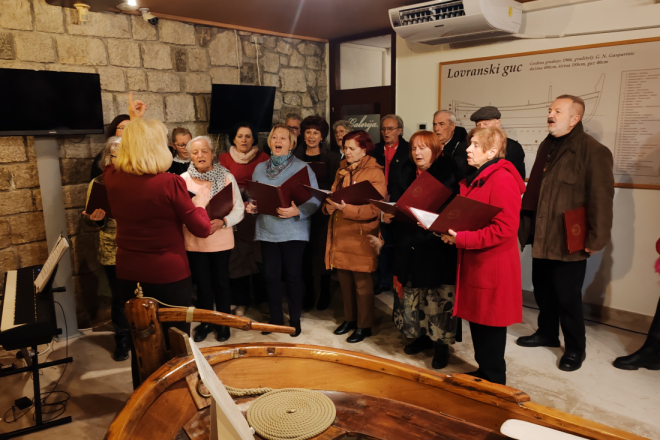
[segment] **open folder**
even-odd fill
[[[226,186],[212,198],[210,200],[206,208],[210,220],[219,219],[223,219],[233,210],[233,183]]]
[[[106,218],[114,218],[112,214],[111,209],[108,198],[107,189],[104,183],[100,183],[95,181],[92,185],[92,187],[87,204],[85,211],[89,216],[97,209],[101,209],[105,211]]]
[[[489,223],[502,209],[488,204],[470,199],[459,195],[454,198],[439,214],[411,207],[410,210],[420,224],[425,228],[432,231],[446,234],[450,229],[456,232],[463,231],[475,231],[486,227]]]
[[[328,198],[337,203],[341,203],[342,199],[347,205],[364,205],[368,204],[370,199],[381,200],[384,198],[369,181],[362,181],[355,184],[339,189],[334,192],[310,187],[309,185],[302,185],[313,196],[319,200],[323,201]]]
[[[394,215],[394,220],[405,222],[417,222],[417,220],[410,211],[411,207],[431,212],[437,212],[448,199],[453,195],[453,191],[438,180],[426,171],[423,171],[408,188],[396,203],[373,200],[369,200],[369,202],[384,212],[388,214]]]
[[[298,206],[310,199],[310,194],[302,185],[310,185],[309,173],[306,166],[299,171],[288,179],[280,186],[275,186],[249,180],[246,180],[247,186],[251,199],[257,202],[257,209],[260,214],[278,216],[277,208],[290,208],[292,200]]]

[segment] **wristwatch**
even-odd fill
[[[223,218],[222,220],[223,222],[223,226],[220,228],[223,229],[227,228],[227,223],[226,219]]]

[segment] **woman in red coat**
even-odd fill
[[[525,184],[513,165],[505,159],[507,138],[504,131],[496,127],[476,128],[470,133],[471,143],[468,149],[468,164],[478,169],[460,183],[460,194],[465,197],[502,208],[486,227],[477,231],[452,232],[441,236],[445,242],[455,244],[458,249],[458,261],[454,315],[469,321],[476,358],[479,369],[471,374],[494,383],[506,384],[506,364],[504,358],[506,339],[506,327],[522,321],[522,299],[521,268],[517,242],[521,196],[525,190]]]

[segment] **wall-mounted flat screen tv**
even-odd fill
[[[212,90],[210,119],[208,133],[228,133],[237,122],[247,121],[259,132],[269,132],[271,128],[276,88],[263,86],[233,85],[212,84]]]
[[[98,74],[10,69],[0,69],[0,98],[3,102],[0,106],[0,136],[25,135],[103,134],[103,113],[101,95],[100,79]]]

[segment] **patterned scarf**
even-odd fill
[[[353,180],[353,174],[360,166],[362,164],[368,160],[370,156],[365,156],[357,161],[353,163],[338,171],[338,174],[340,177],[336,190],[346,187],[351,185]],[[345,179],[348,175],[349,178],[347,184],[345,184]]]
[[[271,159],[267,162],[266,169],[266,174],[268,178],[272,180],[276,178],[292,164],[294,160],[293,151],[290,151],[288,155],[284,156],[279,156],[271,155]]]
[[[200,173],[195,167],[193,162],[191,161],[187,171],[191,177],[199,180],[211,182],[211,190],[210,197],[213,197],[224,188],[227,175],[228,175],[230,171],[218,163],[213,163],[213,169],[204,173]]]
[[[253,146],[247,153],[243,153],[238,150],[235,146],[231,146],[229,151],[230,155],[234,161],[238,164],[246,164],[253,160],[256,156],[259,151],[257,147]]]

